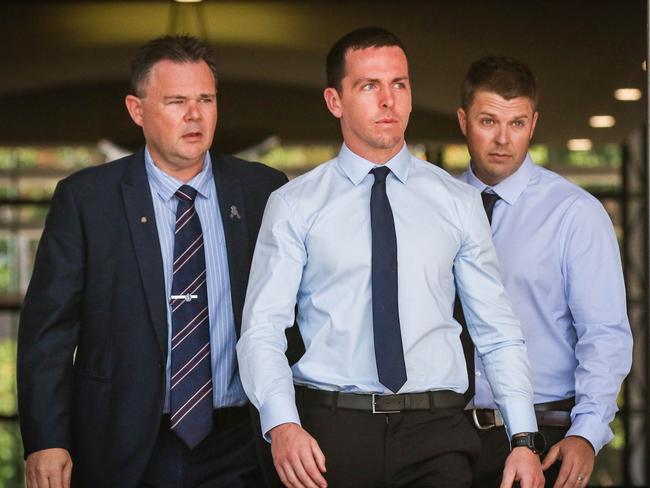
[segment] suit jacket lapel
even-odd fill
[[[144,149],[133,155],[132,162],[121,183],[123,198],[135,253],[150,315],[163,357],[166,357],[168,348],[168,330],[164,279],[162,259],[151,193],[144,162]]]
[[[228,162],[215,153],[211,153],[214,177],[226,241],[232,300],[236,330],[239,338],[241,326],[241,314],[245,296],[250,264],[250,254],[244,197],[240,181],[229,166]]]

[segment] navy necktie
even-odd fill
[[[468,332],[466,323],[460,301],[457,294],[454,306],[454,317],[461,325],[463,329],[460,337],[463,348],[468,374],[468,389],[465,395],[468,401],[474,396],[475,390],[475,371],[474,348],[473,342]],[[485,212],[491,225],[493,211],[495,204],[501,198],[495,193],[486,189],[481,194],[481,196]]]
[[[372,238],[372,299],[374,342],[375,354],[379,380],[384,386],[396,393],[407,380],[399,318],[398,301],[397,244],[393,215],[386,191],[386,178],[391,169],[382,165],[370,171],[375,179],[371,192],[370,206]]]
[[[491,225],[493,210],[496,203],[500,198],[497,194],[492,191],[493,190],[485,189],[481,194],[483,204],[488,220]]]
[[[175,229],[173,275],[171,304],[172,312],[171,383],[171,429],[191,449],[200,443],[209,433],[213,427],[212,406],[212,384],[209,325],[204,246],[201,225],[194,203],[197,191],[188,185],[182,185],[175,194],[178,200]]]

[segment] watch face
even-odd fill
[[[534,451],[541,454],[546,450],[546,441],[544,436],[540,432],[536,432],[531,435],[532,447]]]

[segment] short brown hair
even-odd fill
[[[326,60],[326,68],[327,86],[334,88],[340,92],[342,80],[345,76],[346,72],[345,58],[349,50],[360,50],[372,47],[390,47],[395,46],[401,48],[406,56],[406,51],[400,39],[395,35],[386,29],[378,27],[365,27],[354,30],[341,38],[333,45],[328,54]]]
[[[131,63],[131,94],[142,97],[144,96],[143,89],[153,66],[160,61],[167,60],[177,63],[186,63],[204,61],[213,73],[216,85],[217,80],[216,67],[210,48],[197,38],[185,35],[181,36],[168,35],[151,40],[139,48]]]
[[[486,56],[476,61],[471,64],[462,84],[461,93],[461,102],[463,109],[467,111],[473,100],[476,92],[482,90],[496,93],[507,100],[519,97],[524,97],[530,99],[533,105],[533,110],[536,110],[538,99],[538,91],[536,79],[529,67],[522,62],[514,58],[503,56]]]

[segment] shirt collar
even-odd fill
[[[378,166],[378,165],[367,160],[351,151],[344,142],[337,158],[337,163],[341,169],[351,182],[356,186],[367,176],[370,171]],[[387,166],[400,182],[406,183],[411,165],[411,157],[406,143],[404,143],[400,151],[383,165]]]
[[[527,154],[521,166],[511,175],[496,185],[490,186],[483,182],[474,174],[471,163],[469,164],[467,182],[482,192],[485,188],[490,188],[503,200],[510,205],[514,205],[516,201],[526,187],[533,173],[535,166],[529,154]]]
[[[211,160],[209,152],[206,152],[202,169],[197,175],[187,182],[184,182],[166,173],[155,164],[151,155],[145,145],[145,165],[148,179],[153,189],[164,201],[168,201],[174,197],[176,191],[182,186],[187,184],[197,190],[198,195],[208,199],[213,176],[211,166]]]

